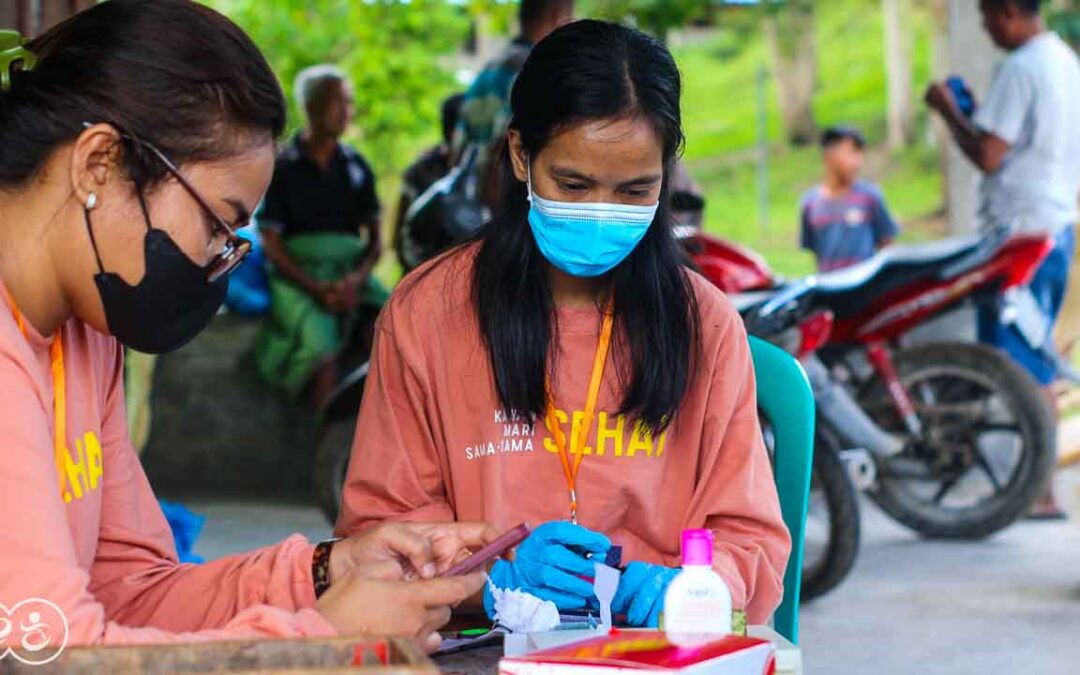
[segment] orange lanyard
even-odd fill
[[[53,382],[54,418],[54,458],[58,479],[60,492],[64,493],[64,482],[66,434],[66,397],[64,356],[60,328],[58,328],[56,336],[50,346],[51,371]],[[4,287],[5,294],[18,327],[24,336],[28,337],[27,330],[24,319],[9,291]]]
[[[578,501],[576,489],[577,476],[584,458],[584,448],[594,420],[599,392],[610,347],[613,325],[613,309],[610,303],[605,309],[588,390],[583,423],[582,427],[574,438],[575,442],[572,450],[575,455],[572,465],[567,447],[566,437],[559,425],[555,410],[553,394],[549,382],[548,389],[548,401],[545,419],[545,423],[556,444],[569,494],[571,523],[577,524],[577,515]],[[573,418],[571,414],[570,421],[571,431],[573,428]]]

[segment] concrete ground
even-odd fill
[[[1055,673],[1080,673],[1080,469],[1074,468],[1057,474],[1058,495],[1074,518],[1064,522],[1020,522],[985,542],[966,543],[925,541],[893,522],[867,501],[863,510],[863,545],[852,575],[834,592],[804,607],[801,618],[806,673],[942,674]]]
[[[1023,521],[983,543],[926,542],[897,525],[867,502],[863,511],[863,545],[853,573],[837,590],[802,609],[802,638],[806,674],[871,673],[875,675],[1026,673],[1080,673],[1080,466],[1058,474],[1059,496],[1074,516],[1071,521],[1042,523]],[[180,500],[209,518],[195,550],[208,559],[272,543],[298,531],[315,540],[328,536],[330,529],[316,508],[306,503],[272,503],[268,500],[210,501],[194,499]]]

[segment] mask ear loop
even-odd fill
[[[137,196],[148,232],[154,229],[151,223],[148,211],[148,209],[143,192],[140,186],[136,185]]]
[[[99,253],[98,248],[90,219],[90,209],[84,207],[84,217],[91,242],[92,248],[98,267],[100,273],[104,274],[104,270],[102,260]]]
[[[533,191],[531,183],[531,160],[527,158],[526,160],[527,176],[527,199],[531,204],[533,201]]]

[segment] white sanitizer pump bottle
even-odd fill
[[[697,643],[732,633],[732,601],[730,592],[725,582],[712,568],[713,552],[713,533],[707,529],[687,529],[682,532],[682,570],[671,582],[666,592],[663,616],[664,629],[672,641],[678,643]]]

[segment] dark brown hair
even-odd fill
[[[81,134],[84,123],[106,122],[155,145],[176,164],[227,158],[257,142],[279,136],[285,125],[286,107],[281,88],[261,53],[240,28],[219,13],[190,0],[108,0],[75,15],[30,42],[28,47],[39,59],[33,71],[14,70],[11,89],[0,93],[0,189],[18,188],[34,176],[56,148]],[[165,177],[165,169],[134,144],[125,143],[124,162],[135,184],[147,187]]]
[[[988,5],[992,8],[999,11],[1004,9],[1006,5],[1012,5],[1023,15],[1031,17],[1039,14],[1042,4],[1041,0],[989,0]]]

